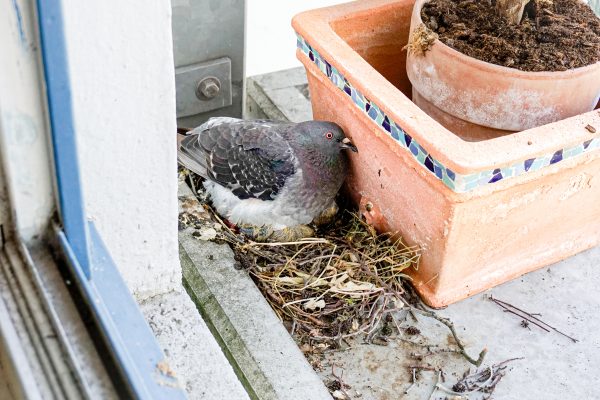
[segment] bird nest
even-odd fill
[[[417,268],[420,254],[419,248],[405,245],[397,235],[379,234],[357,214],[345,211],[337,221],[321,230],[317,237],[289,243],[278,243],[232,242],[237,258],[250,273],[280,319],[290,322],[293,333],[319,341],[339,341],[348,337],[364,334],[369,341],[376,333],[387,315],[394,319],[394,312],[406,307],[407,289],[406,283],[411,279],[405,272],[410,268]]]

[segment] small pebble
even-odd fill
[[[215,239],[217,235],[217,231],[213,228],[206,228],[208,229],[204,229],[199,232],[201,234],[197,237],[201,240],[207,241]]]

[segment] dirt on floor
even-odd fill
[[[533,0],[526,4],[521,24],[509,24],[505,18],[497,14],[494,6],[495,0],[432,0],[424,5],[421,14],[422,19],[429,29],[436,33],[443,43],[471,57],[502,66],[514,68],[525,71],[559,71],[586,66],[600,61],[600,20],[588,5],[578,0]]]

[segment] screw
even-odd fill
[[[206,100],[211,99],[215,97],[219,94],[220,90],[221,84],[218,78],[214,77],[206,77],[199,82],[197,86],[196,92],[196,96],[201,100]]]
[[[372,211],[374,206],[373,205],[371,202],[367,202],[365,206],[365,208],[367,212],[371,212]]]

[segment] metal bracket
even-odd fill
[[[232,105],[231,59],[224,57],[206,62],[180,67],[176,69],[176,107],[178,118],[194,115]]]

